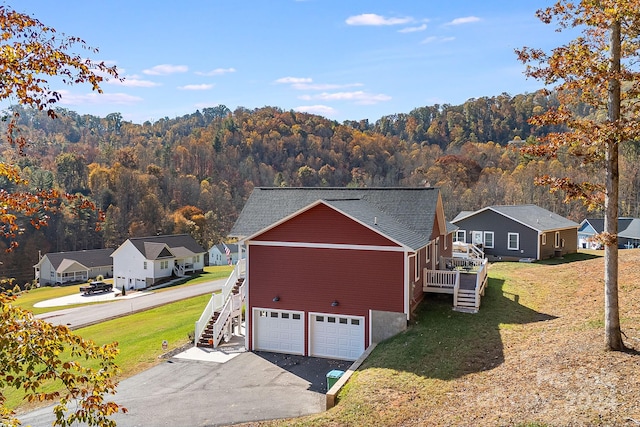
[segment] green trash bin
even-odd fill
[[[338,380],[344,373],[344,371],[340,370],[333,370],[329,372],[328,372],[326,376],[327,380],[327,392],[329,391]]]

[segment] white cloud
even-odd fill
[[[375,14],[362,14],[349,17],[345,21],[347,25],[362,26],[379,26],[400,25],[409,23],[414,21],[411,17],[399,18],[387,18],[383,16]]]
[[[300,90],[306,90],[321,91],[334,90],[344,88],[355,87],[359,87],[364,85],[360,83],[337,84],[317,83],[313,83],[313,79],[309,78],[285,77],[276,80],[275,83],[282,84],[290,84],[293,89]]]
[[[206,72],[195,72],[196,75],[205,76],[214,76],[237,72],[235,68],[216,68],[216,69]]]
[[[391,100],[390,96],[383,94],[373,94],[363,91],[354,91],[350,92],[341,92],[329,93],[325,92],[315,95],[303,95],[299,99],[308,100],[316,99],[326,101],[350,101],[362,105],[371,105]]]
[[[398,32],[402,33],[406,33],[419,32],[423,31],[427,29],[427,24],[422,24],[422,25],[415,27],[408,27],[398,30]]]
[[[195,90],[193,91],[209,90],[213,88],[215,86],[212,84],[191,84],[189,85],[179,86],[178,89],[185,90]]]
[[[162,65],[157,65],[149,69],[143,70],[143,73],[149,75],[166,75],[178,73],[183,73],[188,71],[188,66],[183,65],[160,64]]]
[[[111,79],[106,83],[127,87],[153,87],[160,86],[161,84],[148,80],[140,79],[140,77],[136,75],[132,75],[130,76],[124,76],[124,80],[120,81],[119,79]]]
[[[294,110],[301,112],[304,112],[312,114],[316,114],[326,116],[333,116],[337,114],[337,110],[331,107],[323,105],[311,105],[307,106],[302,106],[294,107]]]
[[[313,90],[318,91],[322,90],[326,91],[329,90],[333,90],[352,87],[360,87],[364,85],[362,83],[340,84],[313,84],[302,83],[298,84],[293,84],[292,88],[299,90]]]
[[[114,104],[121,105],[134,104],[144,100],[142,98],[122,93],[104,93],[100,94],[96,93],[78,94],[74,94],[64,90],[59,91],[61,98],[60,103],[68,105],[107,104]]]
[[[421,43],[421,44],[440,43],[450,42],[451,41],[455,40],[455,37],[443,37],[431,36],[424,39]]]
[[[477,17],[473,16],[469,16],[467,17],[455,18],[450,22],[444,25],[459,25],[476,22],[480,21],[481,19]]]
[[[284,84],[296,84],[311,83],[313,79],[309,78],[289,77],[284,77],[276,80],[275,79],[275,83]]]

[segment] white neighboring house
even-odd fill
[[[238,244],[219,244],[211,247],[208,252],[209,258],[208,265],[212,266],[231,265],[235,265],[238,260]],[[230,253],[227,256],[227,247]]]
[[[113,260],[114,283],[117,288],[136,289],[144,289],[172,276],[181,277],[193,273],[202,271],[204,267],[204,259],[206,251],[189,234],[181,234],[135,238],[131,238],[127,240],[115,250],[111,256]]]
[[[94,250],[89,250],[49,253],[44,255],[34,267],[35,271],[35,279],[39,282],[41,286],[70,283],[85,282],[98,276],[113,277],[113,267],[111,255],[114,251],[113,249],[96,249]]]

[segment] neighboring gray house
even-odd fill
[[[222,243],[211,247],[208,252],[208,266],[234,265],[238,262],[238,244],[226,244]]]
[[[38,280],[41,286],[70,283],[84,282],[97,277],[99,275],[106,277],[113,277],[113,267],[111,255],[115,249],[96,249],[79,251],[50,253],[44,255],[34,267],[35,271],[35,279]]]
[[[454,236],[454,240],[467,243],[472,243],[481,248],[487,257],[495,259],[518,259],[527,258],[536,260],[560,256],[577,251],[577,236],[578,224],[552,212],[534,205],[512,205],[508,206],[490,206],[474,212],[462,212],[450,222],[459,227]]]
[[[640,247],[640,218],[619,217],[618,220],[618,247],[621,249],[627,249]],[[586,219],[581,222],[578,232],[578,247],[584,249],[596,249],[601,247],[601,244],[594,239],[594,235],[604,232],[604,219]]]

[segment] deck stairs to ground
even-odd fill
[[[187,274],[185,274],[185,269],[184,265],[175,265],[173,270],[175,275],[178,277],[183,277]]]
[[[487,269],[488,267],[486,259],[467,258],[443,258],[440,260],[440,265],[447,266],[447,270],[431,270],[425,269],[424,273],[425,281],[423,288],[423,292],[444,293],[453,295],[453,308],[457,311],[470,312],[474,313],[478,311],[481,303],[481,298],[484,294],[487,282]]]
[[[240,326],[241,317],[246,294],[245,280],[243,272],[244,259],[240,261],[236,266],[223,287],[221,293],[214,293],[204,310],[200,318],[196,323],[194,341],[195,345],[199,347],[216,348],[222,340],[228,341],[233,333],[234,325]]]

